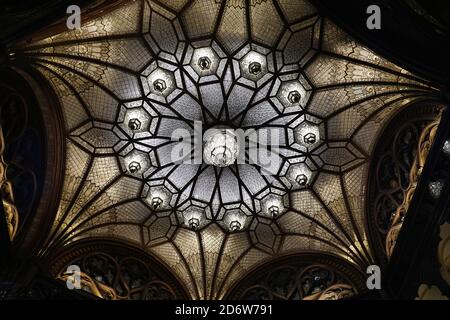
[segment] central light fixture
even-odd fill
[[[249,66],[249,72],[252,74],[257,75],[262,71],[262,67],[260,63],[258,62],[251,62]]]
[[[184,219],[184,224],[190,228],[190,229],[195,230],[199,229],[200,225],[201,225],[203,220],[203,216],[202,212],[200,208],[190,208],[185,211],[183,215]]]
[[[151,203],[153,208],[156,209],[163,204],[163,200],[160,197],[156,196],[151,199]]]
[[[296,90],[289,92],[288,97],[289,102],[293,104],[296,104],[300,102],[301,98],[301,94]]]
[[[148,205],[154,210],[162,210],[167,209],[170,205],[171,194],[170,193],[165,187],[161,186],[156,186],[158,187],[150,187],[150,189],[149,189],[145,200]]]
[[[164,80],[160,79],[158,79],[153,82],[153,86],[155,90],[162,93],[167,87],[167,86]]]
[[[229,166],[234,163],[237,159],[239,151],[238,141],[233,129],[225,128],[214,128],[207,131],[204,138],[204,142],[203,155],[205,163],[219,167],[225,167]]]
[[[128,123],[128,128],[129,126],[130,130],[135,131],[140,130],[141,126],[141,123],[139,119],[135,118],[131,119],[130,119]]]
[[[320,138],[320,130],[318,125],[305,121],[295,129],[295,133],[297,142],[301,145],[307,148],[309,148],[313,147],[319,142]]]
[[[133,173],[137,173],[140,169],[141,171],[141,165],[140,163],[136,161],[132,161],[128,166],[130,172]]]
[[[207,57],[201,57],[200,59],[199,57],[198,63],[199,67],[203,70],[209,70],[211,66],[211,60]]]
[[[262,210],[265,215],[272,218],[276,218],[282,213],[285,211],[285,208],[281,197],[277,195],[270,195],[263,200],[262,205]]]
[[[301,173],[296,176],[295,181],[301,186],[306,186],[308,182],[308,177],[303,173]]]
[[[245,214],[239,210],[233,210],[231,211],[226,213],[224,220],[225,225],[229,231],[233,232],[237,232],[242,230],[245,228],[246,220],[247,220]]]
[[[298,163],[300,164],[295,164],[291,166],[288,172],[287,177],[289,181],[292,185],[294,189],[302,188],[306,187],[310,185],[313,174],[313,173],[309,167],[304,163]]]

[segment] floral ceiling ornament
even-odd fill
[[[450,140],[446,140],[444,143],[444,144],[442,148],[443,151],[445,155],[450,156]]]
[[[353,287],[349,285],[345,284],[336,284],[331,286],[323,291],[304,298],[302,299],[305,300],[337,300],[351,297],[355,295],[355,291]]]
[[[224,6],[214,0],[175,1],[140,0],[126,2],[119,8],[86,22],[78,31],[68,31],[26,44],[17,49],[52,84],[63,110],[66,131],[65,180],[59,208],[44,251],[49,252],[67,244],[91,237],[112,237],[133,243],[163,260],[184,283],[193,298],[221,298],[246,271],[277,254],[289,251],[316,251],[338,255],[356,266],[363,272],[372,259],[364,226],[365,190],[368,165],[376,139],[393,114],[421,97],[436,92],[430,84],[372,52],[351,38],[326,18],[321,17],[309,2],[295,0],[251,1],[248,9],[235,0],[227,0]],[[194,122],[202,123],[202,133],[211,128],[227,128],[235,130],[268,130],[267,148],[276,159],[272,174],[265,174],[262,164],[273,158],[262,153],[257,163],[240,164],[233,158],[248,155],[249,149],[236,153],[233,140],[219,137],[206,146],[211,157],[198,163],[188,164],[173,161],[172,152],[183,137],[172,140],[175,129],[194,135]],[[269,199],[278,199],[278,204],[268,206]]]
[[[409,184],[406,190],[404,199],[402,203],[393,214],[390,226],[386,236],[385,247],[386,253],[389,258],[392,254],[399,234],[404,221],[405,216],[408,211],[409,206],[411,202],[416,189],[417,183],[420,176],[435,136],[437,128],[441,119],[440,114],[436,120],[428,124],[423,130],[420,135],[417,148],[417,154],[415,157],[409,173]],[[429,183],[428,188],[431,196],[436,199],[439,197],[443,187],[443,182],[439,180]]]

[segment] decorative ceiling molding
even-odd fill
[[[394,225],[395,220],[395,229],[399,231],[402,223],[402,218],[406,212],[406,208],[414,191],[416,183],[412,181],[418,173],[417,169],[413,170],[421,136],[428,125],[439,120],[441,107],[432,102],[416,102],[396,115],[389,123],[376,143],[374,154],[369,171],[367,201],[367,214],[366,225],[369,232],[372,247],[378,263],[386,266],[388,257],[386,250],[387,235]]]
[[[363,47],[325,18],[318,16],[314,7],[304,0],[256,1],[242,8],[236,1],[197,0],[193,1],[175,0],[163,2],[142,0],[128,2],[119,8],[84,24],[80,30],[67,31],[32,43],[15,51],[15,58],[34,67],[51,83],[58,96],[65,119],[66,151],[66,172],[59,209],[42,255],[49,254],[82,239],[109,237],[130,241],[163,260],[185,285],[193,298],[221,298],[246,272],[278,255],[293,252],[315,251],[338,256],[362,270],[374,261],[365,226],[366,188],[368,171],[375,141],[393,115],[414,102],[435,97],[438,93],[430,84]],[[269,176],[260,163],[242,164],[232,162],[238,155],[232,138],[224,134],[235,129],[272,129],[270,136],[278,140],[277,155],[279,161]],[[183,164],[175,162],[171,156],[179,141],[172,141],[174,131],[182,129],[194,136],[196,122],[202,125],[201,133],[210,128],[218,129],[212,139],[203,141],[212,158],[199,163]]]
[[[405,197],[402,204],[397,209],[393,215],[390,228],[387,234],[385,247],[388,258],[392,255],[399,234],[405,217],[407,213],[419,179],[435,137],[438,126],[441,120],[441,115],[439,114],[436,120],[426,126],[421,133],[419,139],[415,158],[409,174],[409,184],[405,192]],[[441,187],[439,182],[435,187],[432,187],[436,184],[430,184],[430,193],[435,196],[439,194]]]

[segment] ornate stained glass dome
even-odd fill
[[[35,39],[17,51],[52,84],[63,113],[65,136],[65,174],[62,198],[42,255],[82,240],[104,238],[123,241],[154,255],[183,283],[191,298],[223,298],[244,275],[266,262],[291,253],[320,252],[340,258],[357,270],[364,271],[373,261],[365,220],[368,172],[375,142],[390,118],[401,109],[435,90],[429,83],[379,56],[351,38],[329,20],[320,16],[310,2],[297,0],[134,0],[108,9],[98,17],[84,22],[81,28]],[[302,279],[313,280],[296,267]]]

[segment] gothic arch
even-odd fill
[[[269,299],[294,300],[313,299],[317,299],[321,293],[327,292],[329,288],[337,289],[338,294],[327,297],[333,299],[349,297],[355,294],[367,291],[365,276],[359,270],[349,263],[338,257],[315,252],[303,252],[301,253],[289,254],[260,265],[249,272],[226,293],[225,299],[248,299],[252,300]]]
[[[414,102],[394,115],[386,125],[375,144],[374,157],[371,162],[367,184],[366,217],[365,223],[367,228],[371,247],[378,264],[387,266],[388,256],[386,249],[386,238],[395,217],[395,213],[405,200],[411,181],[411,170],[418,153],[418,145],[422,133],[429,124],[439,119],[442,108],[440,102],[426,99],[424,101]]]
[[[102,299],[125,300],[164,300],[185,299],[189,298],[188,292],[177,278],[160,259],[132,245],[112,239],[100,238],[77,241],[66,248],[62,248],[59,253],[47,258],[50,275],[62,281],[66,281],[68,275],[67,271],[69,266],[75,265],[79,267],[82,275],[82,289]]]
[[[6,178],[11,182],[14,201],[18,215],[17,231],[13,240],[14,248],[23,255],[31,255],[40,248],[44,240],[41,234],[47,234],[56,213],[61,190],[64,167],[65,153],[63,122],[60,106],[53,90],[45,78],[33,69],[24,67],[23,69],[1,69],[1,76],[0,87],[2,99],[0,103],[0,109],[5,147],[3,156],[6,166]]]

